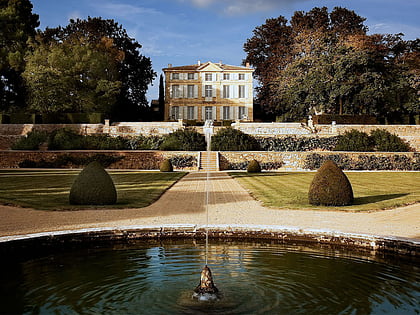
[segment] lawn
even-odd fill
[[[80,171],[74,170],[36,170],[32,171],[24,170],[0,170],[0,203],[49,210],[72,209],[80,209],[82,206],[71,206],[68,201],[70,189],[75,178]],[[173,172],[169,173],[136,171],[109,171],[117,190],[118,200],[116,205],[108,206],[103,206],[106,208],[131,208],[144,207],[149,205],[158,199],[163,193],[167,189],[186,174],[182,172]],[[88,208],[88,206],[84,206],[81,208]]]
[[[308,192],[310,184],[315,174],[314,172],[283,172],[252,174],[241,172],[233,172],[229,174],[238,180],[241,185],[249,191],[258,200],[262,201],[265,206],[269,207],[293,209],[351,210],[374,210],[387,209],[420,202],[420,172],[345,172],[352,184],[355,200],[353,206],[336,207],[313,206],[308,203]]]

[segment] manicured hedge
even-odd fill
[[[261,162],[259,163],[262,170],[274,170],[278,169],[282,167],[284,163],[282,162]],[[249,166],[250,161],[241,161],[243,162],[232,163],[228,163],[227,168],[225,169],[232,170],[247,170],[248,164]]]
[[[288,136],[280,138],[268,137],[267,138],[257,137],[256,140],[258,141],[259,145],[263,151],[303,151],[320,150],[324,150],[329,151],[334,149],[337,144],[339,138],[338,136],[330,137],[305,137]]]
[[[331,160],[337,164],[341,169],[348,170],[413,170],[420,171],[420,153],[414,153],[412,157],[405,155],[397,154],[389,156],[373,155],[360,154],[356,158],[352,158],[348,155],[344,153],[327,155],[322,155],[315,153],[308,155],[305,160],[304,168],[313,170],[319,168],[326,160]]]
[[[99,162],[103,167],[107,167],[114,163],[115,163],[125,158],[124,157],[118,156],[113,156],[98,154],[88,157],[76,157],[69,154],[64,155],[59,155],[56,159],[49,161],[43,159],[36,161],[26,159],[18,164],[20,168],[66,168],[70,167],[79,168],[89,164],[94,161]]]

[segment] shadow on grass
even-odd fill
[[[353,205],[362,205],[379,202],[383,201],[388,200],[394,199],[402,197],[409,195],[410,194],[388,194],[384,195],[378,195],[362,197],[355,198],[354,201]]]

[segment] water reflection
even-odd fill
[[[111,248],[94,248],[71,250],[65,252],[22,260],[6,259],[1,262],[0,313],[17,313],[104,314],[260,314],[274,313],[295,314],[418,314],[420,310],[420,275],[416,263],[362,256],[330,249],[278,245],[270,242],[251,243],[223,242],[210,242],[209,263],[217,286],[224,296],[221,300],[204,302],[191,299],[192,292],[197,283],[204,262],[205,248],[204,244],[187,241],[168,241],[163,244],[155,242],[136,242],[129,246],[115,246]]]

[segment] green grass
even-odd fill
[[[286,209],[305,209],[338,210],[362,210],[366,211],[373,210],[387,209],[420,202],[420,172],[346,172],[353,188],[355,200],[352,206],[335,207],[313,206],[308,203],[308,193],[310,184],[315,174],[314,172],[307,172],[301,173],[287,172],[251,174],[240,172],[230,173],[230,175],[237,179],[242,186],[251,192],[255,199],[262,201],[265,206],[270,207]]]
[[[74,170],[36,170],[32,171],[22,170],[0,170],[0,203],[29,207],[37,209],[54,210],[69,209],[92,208],[87,206],[75,206],[69,205],[68,199],[71,186],[75,178],[80,171]],[[137,208],[148,206],[159,198],[163,192],[186,174],[182,172],[165,173],[157,172],[121,171],[109,171],[117,190],[118,196],[117,204],[110,206],[103,206],[102,208]],[[100,205],[93,208],[101,208]]]

